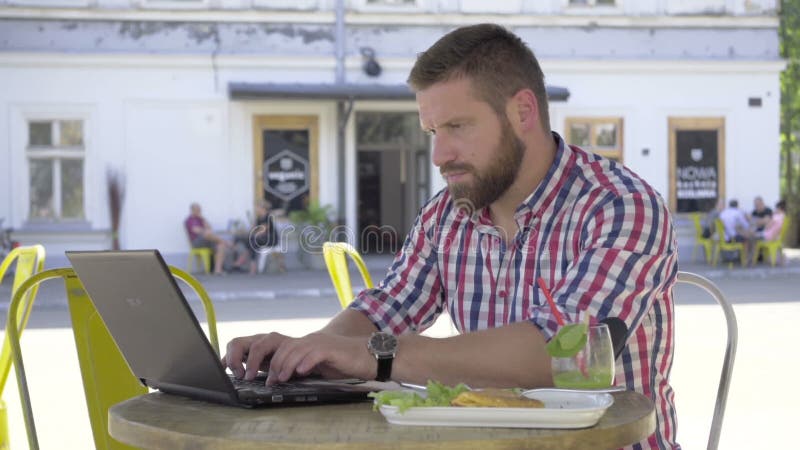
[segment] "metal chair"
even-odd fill
[[[346,308],[354,298],[352,286],[346,258],[346,255],[350,257],[356,265],[363,279],[366,288],[371,288],[374,286],[365,264],[363,260],[355,248],[348,243],[340,242],[325,242],[323,245],[323,255],[327,268],[341,305],[342,309]]]
[[[713,450],[718,448],[721,431],[733,368],[738,338],[738,329],[736,317],[732,306],[726,299],[718,287],[709,280],[697,274],[686,272],[679,272],[677,276],[677,283],[684,283],[700,287],[709,293],[722,308],[725,316],[727,327],[727,343],[718,387],[715,407],[713,415],[707,448]]]
[[[128,449],[132,448],[111,438],[108,433],[108,408],[126,399],[147,393],[148,389],[133,375],[76,274],[72,268],[58,268],[44,271],[29,277],[12,297],[8,312],[7,333],[19,388],[30,449],[39,449],[38,441],[19,339],[21,330],[14,318],[20,315],[19,309],[24,306],[25,293],[47,279],[60,278],[64,280],[78,356],[95,447],[99,449]],[[213,304],[201,284],[188,273],[170,265],[170,270],[174,277],[188,284],[199,296],[203,304],[208,325],[209,340],[218,355],[219,349]]]
[[[703,237],[703,229],[701,217],[700,213],[692,213],[691,216],[693,221],[695,232],[695,241],[692,250],[691,259],[693,263],[695,260],[695,253],[698,247],[702,247],[704,251],[705,260],[708,264],[712,262],[712,256],[714,241],[711,237]]]
[[[46,251],[43,245],[37,245],[18,247],[11,250],[0,265],[0,282],[10,267],[15,263],[14,277],[11,292],[12,296],[17,292],[24,281],[32,275],[42,271],[44,267]],[[9,314],[9,319],[13,317],[20,331],[26,326],[36,294],[37,288],[33,288],[22,299],[23,304],[16,315]],[[5,385],[11,368],[11,353],[9,340],[5,338],[0,353],[0,395],[4,392]],[[0,398],[0,448],[6,449],[9,445],[8,420],[6,403]]]

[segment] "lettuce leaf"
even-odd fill
[[[441,383],[434,381],[428,381],[426,388],[427,392],[426,396],[422,396],[416,392],[408,391],[388,391],[372,392],[368,395],[375,399],[374,410],[378,410],[380,406],[385,405],[394,406],[398,408],[398,412],[403,413],[409,408],[414,407],[449,406],[452,400],[461,393],[470,390],[465,384],[461,383],[453,387],[449,387]]]

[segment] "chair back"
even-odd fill
[[[43,271],[46,253],[43,245],[36,245],[13,248],[0,265],[0,281],[1,283],[7,271],[16,260],[11,293],[12,297],[26,279],[34,274]],[[16,322],[20,331],[24,329],[28,321],[38,287],[33,287],[22,299],[23,304],[16,317]],[[3,391],[10,371],[11,364],[10,349],[8,339],[4,339],[0,356],[0,395]]]
[[[344,242],[325,242],[323,245],[323,255],[327,268],[341,305],[342,309],[346,308],[354,298],[346,256],[349,256],[356,265],[362,277],[366,288],[371,288],[374,286],[365,264],[363,260],[355,248],[349,244]]]
[[[788,214],[784,214],[784,217],[780,232],[777,240],[781,243],[785,242],[786,233],[790,226],[791,219]]]
[[[721,251],[738,251],[741,266],[744,267],[746,264],[746,245],[742,242],[731,241],[731,242],[726,241],[725,228],[723,222],[719,219],[715,219],[715,227],[717,235],[718,235],[717,244],[714,251],[714,255],[712,265],[716,266],[719,261]],[[729,262],[729,267],[732,267],[732,262]]]
[[[46,279],[63,278],[65,283],[74,336],[95,447],[99,449],[132,449],[108,436],[108,408],[126,399],[146,393],[148,389],[134,376],[74,271],[70,268],[61,268],[42,272],[28,279],[20,289],[30,289]],[[38,449],[38,441],[21,352],[17,327],[9,321],[7,328],[18,381],[30,448]],[[215,315],[212,303],[205,290],[199,282],[183,270],[170,266],[170,270],[174,277],[188,284],[200,296],[206,315],[209,338],[215,351],[219,354]],[[23,290],[14,296],[9,307],[9,316],[20,307]]]
[[[700,213],[695,212],[690,214],[692,218],[694,226],[696,238],[703,239],[703,228],[702,221]]]
[[[718,388],[707,448],[714,450],[718,448],[722,424],[727,401],[738,341],[738,327],[736,317],[732,305],[727,301],[719,288],[709,280],[699,275],[688,272],[678,272],[677,283],[683,283],[697,286],[708,292],[722,308],[725,317],[727,330],[727,341]]]
[[[46,253],[43,246],[38,244],[30,246],[23,246],[12,249],[0,264],[0,283],[10,267],[15,263],[11,293],[12,297],[27,278],[34,274],[43,271]],[[0,352],[0,448],[8,448],[10,443],[7,411],[5,403],[1,398],[10,372],[11,364],[11,351],[9,341],[6,337],[3,342]],[[34,302],[37,289],[30,289],[22,299],[23,304],[14,318],[19,330],[23,330],[27,324],[30,313]]]

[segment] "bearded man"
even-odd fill
[[[677,250],[671,217],[661,197],[644,181],[620,164],[569,145],[551,130],[543,72],[532,52],[520,38],[498,25],[485,24],[455,29],[419,56],[408,78],[418,103],[421,127],[433,137],[433,160],[448,184],[424,206],[383,281],[376,288],[364,290],[321,331],[296,339],[273,333],[237,338],[229,343],[225,362],[238,377],[253,378],[260,368],[269,370],[268,384],[312,373],[424,384],[429,380],[480,387],[535,387],[552,385],[550,358],[544,346],[558,330],[558,314],[573,323],[589,318],[591,324],[614,316],[626,324],[625,347],[616,362],[616,382],[650,397],[656,405],[658,425],[654,434],[633,448],[676,448],[673,391],[668,383],[673,351],[673,306],[671,290],[677,275]],[[447,311],[461,334],[446,338],[431,338],[417,334],[431,325],[442,311]],[[378,354],[369,343],[376,339],[393,346],[389,356]],[[552,293],[556,312],[552,309],[536,282],[541,278]]]

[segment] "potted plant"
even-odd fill
[[[298,259],[307,267],[320,268],[324,268],[324,262],[321,257],[323,243],[331,239],[330,237],[333,227],[333,223],[330,217],[333,214],[332,205],[321,205],[316,201],[310,201],[306,209],[300,210],[296,210],[289,213],[289,219],[296,226],[299,247],[298,252]],[[313,257],[309,258],[308,255],[320,255],[317,257]]]

